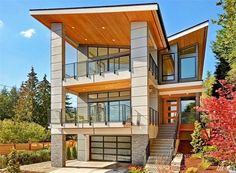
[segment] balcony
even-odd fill
[[[107,57],[99,58],[89,59],[86,61],[71,63],[65,65],[65,80],[68,84],[68,82],[73,82],[70,84],[81,84],[99,82],[103,82],[113,80],[117,80],[130,79],[130,73],[131,69],[130,60],[130,54],[128,53],[121,53],[121,54],[111,57]]]
[[[105,103],[102,105],[92,105],[85,107],[71,108],[67,108],[65,112],[64,117],[61,110],[52,110],[51,112],[52,116],[56,117],[58,117],[54,119],[50,117],[49,119],[51,119],[50,125],[57,125],[65,127],[82,128],[87,128],[108,127],[126,127],[131,125],[132,119],[131,108],[129,105],[125,104],[109,104]]]

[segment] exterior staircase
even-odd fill
[[[150,155],[147,161],[146,166],[146,167],[150,172],[151,173],[163,172],[163,170],[161,171],[162,168],[167,166],[171,163],[175,148],[175,143],[177,124],[161,124],[159,127],[159,131],[157,137],[150,142]]]

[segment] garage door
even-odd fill
[[[131,162],[131,137],[129,136],[91,136],[90,139],[90,160],[109,161],[127,162]]]

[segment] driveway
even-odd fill
[[[66,167],[61,168],[57,168],[51,167],[51,162],[46,162],[28,165],[21,166],[21,170],[32,172],[57,173],[128,173],[127,168],[129,164],[125,163],[109,162],[100,162],[90,161],[86,162],[74,160],[71,160],[66,162]]]

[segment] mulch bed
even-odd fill
[[[221,173],[228,173],[228,172],[225,167],[224,170],[217,170],[217,166],[211,166],[206,170],[202,170],[204,169],[200,168],[201,159],[191,158],[190,155],[185,155],[184,160],[184,161],[183,165],[181,169],[181,173],[185,173],[186,171],[189,167],[193,167],[198,168],[198,173],[218,173],[216,172]]]

